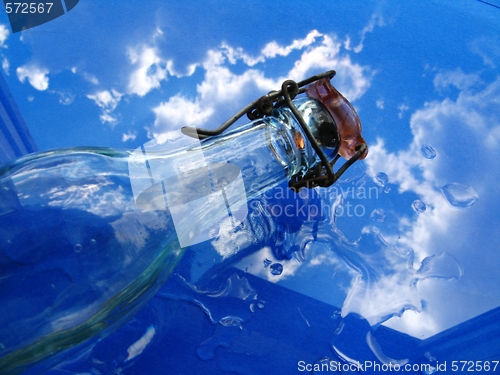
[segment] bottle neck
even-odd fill
[[[319,160],[297,120],[286,106],[275,110],[271,116],[256,120],[223,134],[200,141],[194,140],[189,144],[180,148],[175,143],[155,144],[148,144],[132,153],[129,162],[129,171],[136,204],[142,209],[170,210],[182,247],[193,244],[193,240],[201,242],[210,238],[210,229],[213,225],[227,219],[233,227],[244,220],[248,212],[247,202],[272,188],[289,180],[293,175],[306,172],[314,166]],[[322,104],[313,99],[304,98],[294,101],[311,132],[328,152],[335,152],[338,146],[338,134],[332,118]],[[334,137],[327,134],[327,129],[333,126]],[[199,219],[193,231],[193,217]]]
[[[165,187],[186,199],[197,199],[205,196],[207,192],[217,190],[231,183],[237,176],[241,176],[245,188],[247,200],[260,195],[277,185],[287,181],[293,175],[305,172],[314,166],[319,160],[296,119],[287,106],[275,109],[272,115],[240,126],[228,132],[201,141],[195,140],[179,148],[178,141],[159,145],[153,142],[146,144],[143,149],[134,150],[130,158],[129,167],[134,193],[137,197],[150,187],[163,181]],[[310,130],[329,156],[337,152],[339,141],[338,133],[330,115],[323,105],[314,99],[302,98],[294,101]],[[163,198],[156,202],[164,206]],[[148,205],[153,202],[149,194]]]
[[[288,107],[284,106],[274,110],[271,116],[252,121],[220,136],[214,137],[201,141],[201,148],[207,163],[212,164],[229,163],[235,165],[240,169],[247,193],[248,199],[257,196],[276,186],[289,180],[293,175],[305,173],[318,163],[319,159],[294,115]],[[327,156],[334,156],[337,152],[340,141],[336,126],[327,109],[317,100],[304,97],[293,101],[305,122]]]

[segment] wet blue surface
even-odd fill
[[[416,293],[418,284],[426,280],[460,280],[461,268],[453,257],[445,253],[426,258],[416,270],[409,262],[411,254],[389,246],[378,233],[367,233],[359,243],[348,242],[339,232],[330,232],[336,225],[322,215],[310,217],[298,215],[283,222],[281,216],[270,217],[251,210],[249,218],[245,223],[250,238],[262,240],[246,246],[238,240],[242,250],[220,259],[220,243],[203,243],[189,248],[174,272],[150,302],[123,326],[101,340],[85,347],[84,351],[46,373],[61,374],[165,373],[260,374],[272,369],[277,373],[310,373],[315,365],[328,364],[328,369],[362,363],[362,373],[380,373],[376,365],[422,366],[447,366],[450,372],[452,361],[497,361],[500,342],[499,309],[494,310],[426,339],[420,339],[380,325],[384,320],[407,309],[427,309]],[[288,288],[301,289],[293,284],[286,284],[287,278],[278,283],[268,281],[281,277],[294,261],[307,268],[317,256],[317,250],[309,246],[319,242],[322,249],[319,255],[333,255],[349,266],[343,269],[333,261],[328,268],[334,267],[336,273],[329,280],[342,290],[339,297],[319,279],[314,282],[310,272],[297,273],[291,280],[317,288],[318,292],[332,295],[320,297],[309,291],[313,298]],[[357,302],[358,294],[363,292],[368,301],[379,293],[379,282],[386,276],[404,277],[395,292],[388,283],[383,290],[392,293],[386,306],[379,306],[379,312],[372,315]],[[248,207],[259,208],[263,205],[274,208],[269,212],[276,212],[276,205],[284,206],[292,202],[312,207],[322,202],[319,195],[305,199],[298,194],[278,199],[276,194],[267,194],[270,198],[264,197],[251,202]],[[344,306],[319,301],[329,298],[339,300]],[[348,283],[354,275],[357,283],[351,288]],[[264,257],[258,255],[263,249],[271,249]],[[253,275],[255,268],[260,269],[260,278]],[[274,224],[263,230],[262,223]],[[26,373],[37,373],[36,367]],[[393,263],[398,257],[403,263]],[[280,187],[270,192],[280,192]],[[254,233],[262,233],[257,239]]]
[[[224,312],[243,313],[242,326],[215,324],[197,303],[177,298],[165,298],[167,294],[181,295],[186,292],[186,285],[179,281],[179,275],[173,275],[158,294],[134,319],[84,354],[74,363],[69,363],[49,372],[49,374],[96,373],[161,374],[165,372],[179,374],[201,373],[210,374],[260,374],[272,371],[280,374],[313,373],[309,371],[300,371],[303,367],[324,361],[333,361],[340,366],[349,363],[333,353],[332,344],[341,349],[344,355],[354,357],[363,364],[372,363],[384,364],[367,345],[367,334],[371,335],[383,349],[383,354],[395,363],[417,365],[424,364],[437,365],[446,363],[448,371],[439,373],[457,373],[450,370],[452,361],[462,357],[472,361],[499,361],[500,310],[496,309],[473,320],[429,339],[420,340],[384,327],[373,330],[366,320],[357,315],[350,315],[345,319],[340,318],[340,309],[281,287],[269,283],[231,267],[227,273],[245,280],[255,291],[259,291],[259,300],[266,302],[251,312],[248,305],[238,304],[238,299],[234,297],[222,298],[218,303],[224,303]],[[140,356],[128,361],[130,347],[150,328],[154,326],[155,334]],[[376,369],[367,369],[361,373],[382,373]],[[408,373],[422,374],[421,370]]]

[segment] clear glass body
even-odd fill
[[[0,299],[6,308],[0,316],[0,367],[4,373],[19,373],[42,361],[50,367],[62,359],[65,353],[109,332],[132,316],[158,289],[174,268],[183,253],[169,207],[153,203],[158,197],[156,186],[167,187],[169,204],[181,197],[198,196],[204,183],[197,172],[185,172],[188,165],[196,162],[192,157],[193,146],[189,145],[165,154],[148,152],[149,164],[163,168],[179,178],[157,181],[151,176],[151,188],[137,198],[132,187],[143,177],[130,175],[130,164],[134,153],[94,148],[78,148],[33,154],[0,167]],[[308,169],[318,161],[289,108],[275,110],[273,116],[244,125],[223,135],[205,140],[195,146],[202,149],[205,160],[209,166],[230,164],[236,166],[244,181],[246,196],[234,199],[250,199],[283,182],[294,174]],[[321,104],[311,99],[299,99],[297,104],[312,132],[321,138],[321,126],[331,126],[331,118]],[[191,214],[203,222],[224,214],[216,212],[207,202]],[[212,190],[232,177],[212,171],[210,183]],[[331,153],[338,147],[338,137],[323,137],[321,146]],[[141,199],[152,203],[141,205]],[[205,229],[199,228],[194,231],[200,233]]]

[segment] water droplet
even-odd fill
[[[97,241],[95,239],[91,239],[90,242],[90,243],[92,246],[96,245]]]
[[[436,358],[429,352],[424,353],[425,358],[430,362],[426,363],[422,363],[422,374],[429,375],[436,373],[438,370],[438,364]]]
[[[384,222],[386,217],[385,211],[382,209],[377,209],[373,210],[370,216],[374,222]]]
[[[275,263],[270,266],[271,274],[275,276],[281,275],[283,271],[283,265],[279,263]]]
[[[82,245],[78,243],[79,244],[74,245],[74,251],[78,253],[81,252],[82,248],[83,249]]]
[[[424,356],[431,362],[435,362],[436,360],[436,358],[428,351],[424,353]]]
[[[415,274],[420,281],[428,278],[438,278],[451,280],[452,279],[460,279],[463,274],[463,270],[459,262],[451,255],[445,252],[437,255],[435,254],[422,260],[420,268],[416,272]]]
[[[261,309],[263,309],[265,306],[265,301],[260,301],[257,303],[257,307]]]
[[[389,181],[388,175],[382,172],[378,172],[374,179],[374,182],[381,187],[384,187]]]
[[[347,373],[356,374],[360,373],[355,369],[357,368],[360,361],[357,360],[348,356],[335,345],[332,345],[332,348],[337,357],[340,359],[339,365],[341,365],[341,372],[342,374]]]
[[[412,207],[417,213],[421,213],[425,211],[426,210],[426,206],[425,203],[420,200],[416,200],[412,203]]]
[[[422,155],[427,159],[434,159],[436,156],[437,155],[435,150],[430,145],[424,144],[423,146],[422,144],[421,151]]]
[[[475,190],[471,187],[463,185],[456,183],[452,183],[445,186],[441,189],[446,199],[452,206],[456,207],[463,208],[471,206],[476,202],[479,197]]]
[[[426,375],[430,375],[436,373],[437,370],[436,367],[429,364],[422,364],[422,374]]]
[[[342,320],[339,324],[337,328],[335,329],[334,334],[335,335],[340,335],[342,332],[344,328],[345,324],[346,323]]]
[[[220,320],[220,324],[224,326],[228,327],[232,326],[241,327],[241,318],[232,316],[226,316]]]
[[[266,258],[263,262],[264,264],[264,268],[267,268],[272,262],[271,260],[267,259]]]

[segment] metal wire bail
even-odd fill
[[[226,130],[245,114],[251,121],[270,115],[275,108],[285,105],[289,107],[317,155],[321,161],[304,174],[297,174],[293,176],[289,182],[289,187],[295,192],[299,191],[303,188],[328,187],[337,181],[346,170],[364,154],[367,148],[366,144],[360,144],[356,146],[356,153],[348,160],[343,165],[335,174],[332,167],[341,156],[337,154],[331,162],[322,150],[292,100],[298,95],[305,92],[305,87],[311,83],[324,78],[333,78],[337,72],[331,70],[320,74],[315,75],[297,83],[293,80],[288,80],[284,81],[279,91],[272,91],[244,107],[215,130],[200,129],[193,127],[184,127],[180,130],[185,134],[194,138],[203,139],[210,137],[219,135]]]

